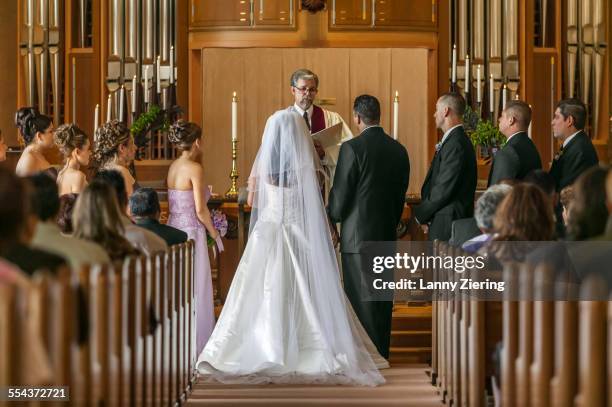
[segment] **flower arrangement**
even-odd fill
[[[177,115],[183,111],[178,106],[174,106],[171,108],[165,110],[158,106],[159,105],[152,104],[147,111],[141,114],[133,123],[130,128],[130,132],[134,138],[134,142],[138,149],[136,159],[140,160],[140,151],[142,148],[147,146],[151,139],[149,135],[152,132],[160,131],[167,132],[171,123]]]
[[[464,128],[472,143],[475,149],[479,152],[481,157],[486,159],[491,157],[506,143],[506,138],[494,124],[490,120],[482,120],[479,114],[468,105],[466,108],[463,119],[464,123]]]
[[[215,228],[219,233],[222,238],[227,234],[228,227],[228,223],[226,215],[220,210],[215,209],[211,211],[212,222]],[[209,247],[214,247],[215,241],[211,236],[207,234],[207,243]]]

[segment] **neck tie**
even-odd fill
[[[308,112],[306,110],[303,115],[304,118],[309,131],[311,130],[311,128],[309,120]]]

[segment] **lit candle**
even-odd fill
[[[144,97],[145,103],[149,103],[149,85],[148,83],[150,66],[146,66],[145,70],[144,81]]]
[[[528,128],[528,136],[531,140],[532,136],[532,120],[530,120]],[[530,106],[529,104],[530,109],[532,108],[531,104]]]
[[[112,98],[111,94],[108,95],[107,104],[107,117],[106,121],[107,123],[111,121],[112,115]]]
[[[398,139],[399,125],[399,94],[397,90],[395,93],[394,103],[393,122],[393,137],[396,141]]]
[[[175,63],[174,58],[174,46],[171,46],[170,51],[170,84],[174,84],[175,80],[174,75],[174,67]]]
[[[119,121],[123,121],[124,105],[124,95],[125,89],[123,85],[122,85],[120,90],[119,97],[119,110],[118,119]]]
[[[99,118],[99,108],[100,108],[99,104],[96,104],[94,116],[94,142],[95,140],[95,135],[97,128],[98,130]]]
[[[454,84],[456,83],[457,75],[457,50],[456,45],[453,46],[452,57],[452,83]]]
[[[493,74],[490,74],[490,81],[489,88],[490,86],[489,92],[490,104],[489,102],[490,107],[490,111],[492,114],[495,110],[495,103],[494,94],[495,96],[494,89],[494,81]]]
[[[469,55],[466,55],[465,62],[465,91],[466,93],[470,93],[471,84],[470,75],[470,59]]]
[[[502,90],[502,110],[505,110],[506,106],[507,98],[507,86],[508,85],[504,84]]]
[[[237,117],[238,101],[236,92],[233,92],[232,105],[232,115],[231,119],[232,121],[231,126],[232,124],[231,133],[232,141],[236,141],[237,139],[237,125],[238,119]]]
[[[482,102],[482,98],[481,79],[481,67],[480,63],[477,67],[477,102],[480,103]]]
[[[161,59],[159,55],[157,58],[157,64],[156,66],[157,70],[156,75],[157,73],[157,90],[156,88],[157,94],[161,94]]]
[[[137,76],[135,75],[133,76],[132,85],[132,110],[131,108],[132,113],[135,113],[136,111],[137,99]]]

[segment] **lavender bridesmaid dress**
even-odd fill
[[[188,234],[188,238],[195,240],[195,259],[194,266],[195,274],[196,320],[196,353],[200,353],[206,344],[212,332],[215,323],[211,269],[208,253],[206,230],[204,225],[197,219],[193,190],[178,190],[168,189],[169,214],[168,225],[179,229]],[[208,202],[210,195],[208,188],[204,188],[205,193],[204,202]]]

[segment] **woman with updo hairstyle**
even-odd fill
[[[87,184],[86,174],[80,168],[89,166],[90,154],[90,144],[88,136],[78,127],[73,124],[64,124],[56,129],[54,136],[54,140],[65,160],[65,165],[58,175],[57,182],[60,196],[73,193],[79,194]]]
[[[52,119],[45,115],[40,114],[37,109],[30,107],[18,109],[15,116],[15,124],[18,128],[23,141],[26,146],[16,166],[16,175],[23,177],[35,174],[42,171],[48,171],[51,176],[56,177],[57,175],[54,169],[44,156],[44,153],[54,147],[53,136],[53,126]]]
[[[134,191],[135,180],[129,169],[130,164],[135,159],[136,148],[134,141],[129,129],[125,124],[116,120],[113,120],[105,123],[96,130],[95,137],[96,142],[94,150],[94,159],[96,167],[100,169],[107,169],[119,171],[124,178],[128,199]]]
[[[211,195],[204,178],[204,173],[201,161],[201,146],[202,132],[199,126],[193,123],[179,120],[169,130],[168,138],[180,151],[180,156],[170,166],[167,179],[169,211],[168,225],[179,229],[187,233],[189,239],[195,240],[195,291],[198,304],[196,312],[196,350],[198,354],[203,348],[211,334],[214,326],[214,312],[211,270],[207,246],[207,232],[217,243],[218,250],[222,251],[223,247],[219,233],[214,226],[206,203]]]

